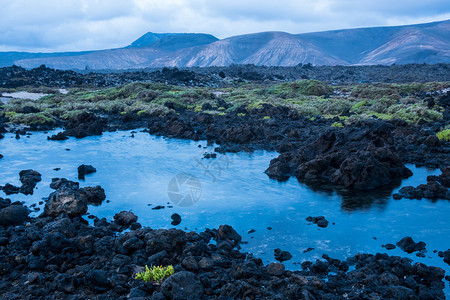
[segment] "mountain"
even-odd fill
[[[29,53],[17,55],[9,53],[0,53],[0,66],[4,57],[8,57],[8,61],[26,68],[33,68],[44,64],[49,67],[61,69],[125,69],[134,68],[185,67],[225,66],[233,64],[250,64],[272,66],[291,66],[310,63],[314,65],[382,65],[416,63],[450,63],[450,20],[438,22],[414,25],[337,30],[302,34],[291,34],[283,32],[265,32],[235,36],[220,40],[210,34],[176,33],[147,33],[125,48],[77,53],[35,54]]]
[[[140,38],[131,44],[129,47],[148,47],[172,51],[202,45],[209,44],[218,40],[217,38],[212,35],[208,34],[182,33],[171,33],[157,34],[149,32],[144,35]]]

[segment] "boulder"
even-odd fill
[[[289,176],[295,175],[300,181],[311,182],[327,182],[346,187],[361,190],[375,189],[411,176],[412,172],[404,166],[402,161],[396,153],[391,134],[394,126],[387,122],[379,120],[368,120],[359,122],[353,126],[340,129],[329,129],[313,142],[299,149],[294,149],[284,152],[271,161],[266,173],[271,178],[284,181]]]
[[[202,284],[197,276],[193,273],[186,271],[180,271],[182,272],[177,272],[166,279],[161,286],[161,291],[167,298],[172,299],[201,299],[204,293]]]
[[[18,194],[20,188],[12,185],[8,183],[7,182],[4,186],[0,186],[0,189],[7,195]]]
[[[103,200],[107,199],[106,198],[105,192],[103,188],[97,185],[98,186],[92,187],[86,187],[79,190],[85,195],[87,199],[87,203],[91,205],[95,205],[97,206],[102,204]]]
[[[79,184],[75,182],[69,181],[62,183],[56,191],[50,194],[46,202],[43,215],[55,217],[62,213],[65,213],[71,217],[81,216],[87,212],[87,205],[88,203],[86,195],[79,189]]]
[[[123,211],[119,213],[118,212],[115,216],[114,214],[114,222],[122,226],[128,226],[137,221],[138,219],[138,217],[133,213],[129,211]]]
[[[60,132],[55,135],[53,135],[49,137],[47,137],[47,140],[61,141],[66,140],[68,139],[67,135],[63,132]]]
[[[175,213],[174,214],[173,213],[171,217],[172,221],[171,224],[175,226],[180,224],[182,219],[181,220],[181,216],[179,214]]]
[[[29,212],[27,208],[23,206],[19,205],[10,205],[10,206],[0,209],[0,226],[7,226],[5,227],[12,226],[20,225],[22,224],[27,220]]]
[[[34,170],[28,169],[29,170],[24,170],[20,171],[19,175],[20,177],[20,181],[22,182],[22,186],[19,188],[19,192],[24,194],[27,195],[32,195],[35,187],[37,183],[41,181],[41,177],[42,178],[40,173]]]
[[[282,251],[281,249],[277,248],[274,251],[274,253],[275,259],[281,262],[289,260],[293,257],[292,256],[288,251]]]
[[[96,168],[91,165],[85,165],[83,164],[79,166],[77,170],[78,170],[78,178],[81,179],[85,179],[85,175],[91,174],[96,172]]]
[[[400,241],[395,244],[405,252],[410,253],[412,253],[416,251],[420,251],[425,250],[426,244],[422,241],[415,243],[413,239],[410,237],[409,236],[402,238]]]

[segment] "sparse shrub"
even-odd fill
[[[435,135],[440,139],[438,140],[449,141],[450,141],[450,129],[446,129],[444,130],[439,132]]]
[[[17,113],[15,114],[10,116],[9,121],[11,123],[29,125],[33,125],[52,124],[54,123],[54,119],[50,116],[46,114],[42,113],[31,113],[27,114]]]
[[[166,266],[168,267],[156,266],[155,266],[150,269],[146,264],[145,269],[145,271],[136,274],[136,275],[135,279],[144,281],[145,282],[152,282],[154,283],[161,284],[163,280],[174,274],[174,269],[172,265]]]
[[[331,126],[331,127],[338,128],[342,128],[345,126],[340,122],[334,122]]]
[[[264,115],[263,120],[270,120],[271,119],[270,116],[265,116]]]

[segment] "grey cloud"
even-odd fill
[[[397,24],[403,22],[416,23],[450,17],[450,8],[447,0],[431,0],[427,1],[409,0],[382,0],[372,1],[350,0],[281,0],[277,1],[237,0],[97,0],[16,0],[12,1],[0,0],[0,49],[18,50],[69,51],[109,48],[126,46],[143,34],[149,31],[158,32],[197,32],[210,33],[221,38],[239,34],[275,30],[297,33],[325,30]]]

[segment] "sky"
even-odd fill
[[[147,32],[163,33],[168,32],[182,32],[209,33],[221,39],[236,35],[266,31],[283,31],[291,33],[300,33],[338,29],[415,24],[450,19],[450,0],[279,0],[275,1],[255,0],[0,0],[0,51],[54,52],[65,51],[78,51],[116,48],[125,47]]]

